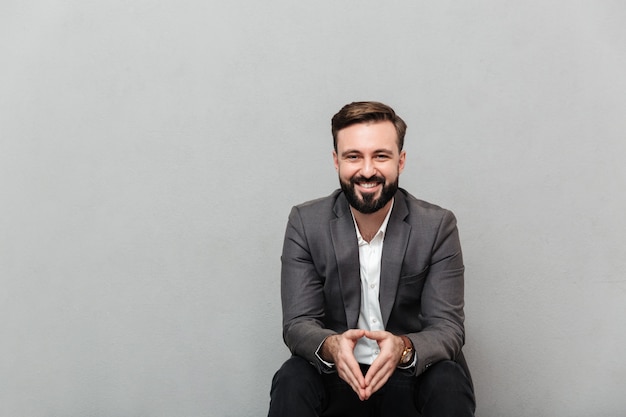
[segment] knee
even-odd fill
[[[273,377],[271,390],[272,394],[279,391],[284,394],[301,392],[317,392],[322,385],[321,377],[312,365],[302,358],[297,356],[293,356],[286,361]]]
[[[421,376],[419,397],[419,401],[424,408],[424,415],[472,415],[475,409],[475,399],[472,384],[470,379],[461,365],[453,361],[447,360],[433,365],[430,369]],[[435,410],[435,414],[425,411],[427,410]],[[443,413],[444,409],[450,411],[450,413]]]
[[[423,376],[423,383],[435,388],[450,389],[461,386],[463,388],[472,385],[464,369],[457,362],[450,360],[444,360],[433,365]]]

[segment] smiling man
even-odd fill
[[[273,378],[269,417],[346,416],[473,416],[475,404],[471,378],[461,350],[464,343],[464,268],[455,217],[450,211],[417,199],[399,187],[399,177],[404,168],[406,156],[403,146],[406,124],[390,107],[378,102],[356,102],[345,106],[332,118],[333,157],[341,188],[329,196],[294,207],[288,220],[282,255],[281,290],[283,310],[283,337],[292,354]]]

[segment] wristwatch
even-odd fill
[[[403,335],[400,336],[404,342],[404,349],[401,356],[399,363],[401,365],[406,365],[410,363],[413,357],[414,349],[413,345],[411,341],[407,336]]]

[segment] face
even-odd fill
[[[351,206],[360,212],[366,214],[374,213],[388,205],[398,189],[398,178],[404,167],[405,159],[405,152],[399,150],[396,129],[392,122],[384,121],[383,122],[355,124],[341,130],[337,133],[337,150],[333,152],[334,163],[339,175],[340,184]]]

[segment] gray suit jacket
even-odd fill
[[[408,335],[415,346],[417,357],[416,376],[433,364],[444,359],[458,360],[467,369],[461,351],[464,341],[464,267],[455,216],[449,211],[417,199],[401,188],[397,193],[385,236],[383,249],[379,298],[385,329],[391,333]],[[357,236],[349,205],[343,193],[338,189],[332,195],[294,207],[291,212],[286,230],[282,255],[281,290],[283,310],[283,337],[292,354],[301,356],[322,370],[323,366],[314,353],[327,336],[357,327],[361,297]]]

